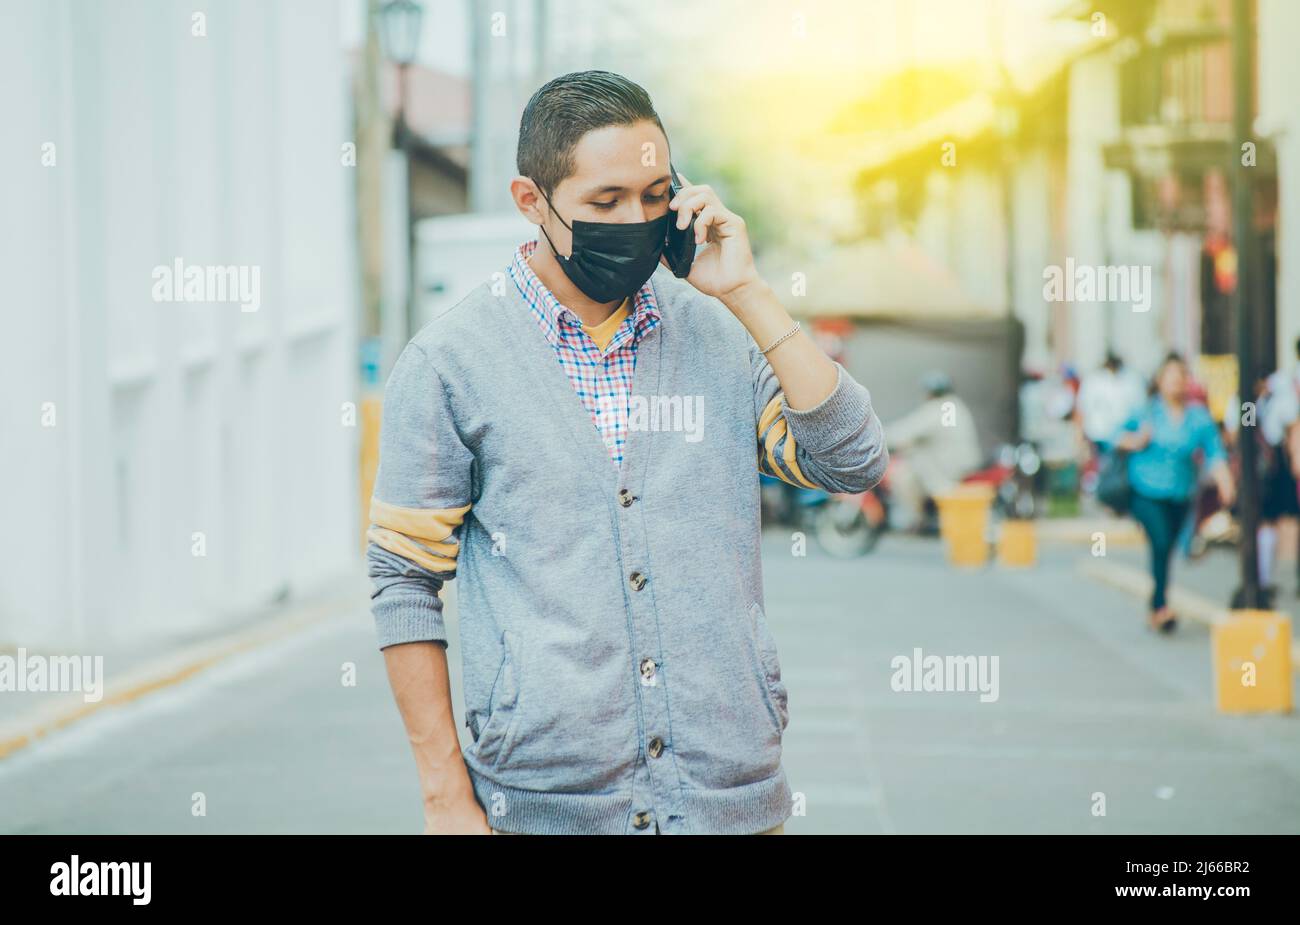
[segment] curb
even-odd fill
[[[331,584],[278,616],[231,633],[190,645],[153,659],[129,671],[119,679],[106,685],[100,700],[88,704],[76,694],[65,694],[57,701],[6,724],[0,724],[0,761],[50,735],[104,709],[132,702],[157,691],[172,687],[233,656],[251,651],[348,610],[351,605],[340,601],[349,599],[357,585],[356,579],[350,577]],[[357,605],[364,607],[365,597],[357,590]]]
[[[1088,577],[1137,597],[1146,598],[1152,593],[1153,580],[1143,570],[1119,563],[1101,561],[1100,559],[1084,559],[1079,562],[1076,569],[1081,575]],[[1172,586],[1168,593],[1169,603],[1177,615],[1210,626],[1226,622],[1230,619],[1228,607],[1195,593]],[[1293,642],[1291,653],[1293,665],[1300,668],[1300,640]]]
[[[1105,534],[1107,544],[1128,548],[1139,547],[1146,542],[1140,528],[1133,521],[1125,519],[1101,520],[1044,518],[1035,521],[1039,541],[1088,545],[1093,542],[1095,533]]]

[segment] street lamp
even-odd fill
[[[416,57],[419,48],[424,10],[420,3],[410,0],[388,0],[379,10],[379,37],[385,56],[396,65],[398,72],[398,108],[394,131],[394,144],[404,152],[406,166],[406,178],[408,285],[405,310],[406,332],[408,338],[415,334],[417,319],[417,284],[415,214],[413,187],[413,136],[407,120],[408,86],[409,69]]]
[[[386,57],[403,68],[413,62],[418,51],[424,10],[421,5],[413,0],[388,0],[380,9],[380,41]]]

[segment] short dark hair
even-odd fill
[[[1297,338],[1295,345],[1296,352],[1298,357],[1300,357],[1300,338]]]
[[[613,125],[630,125],[643,120],[652,121],[663,131],[663,126],[648,94],[641,86],[615,73],[598,69],[567,74],[549,81],[534,93],[525,107],[521,118],[517,151],[517,169],[521,175],[531,178],[548,195],[574,171],[573,151],[582,137],[590,131]]]

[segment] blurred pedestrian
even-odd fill
[[[1293,470],[1295,463],[1289,445],[1289,435],[1300,419],[1300,367],[1278,369],[1256,385],[1255,427],[1251,428],[1258,445],[1258,476],[1261,487],[1260,521],[1257,533],[1258,574],[1261,588],[1269,599],[1275,593],[1274,572],[1279,523],[1284,519],[1300,516],[1300,500],[1297,496],[1297,482]],[[1240,441],[1243,429],[1241,423],[1244,410],[1235,397],[1229,401],[1229,408],[1236,408],[1238,413],[1225,415],[1225,423],[1230,439]],[[1300,358],[1300,340],[1296,340],[1296,353]]]
[[[924,376],[922,382],[927,398],[918,408],[885,428],[886,442],[891,451],[902,451],[904,464],[891,473],[891,487],[894,502],[891,513],[894,528],[913,529],[922,523],[926,500],[950,491],[968,474],[980,468],[981,454],[977,432],[970,409],[954,391],[951,379],[944,371],[934,370]]]
[[[1077,403],[1081,426],[1085,436],[1099,456],[1110,450],[1110,441],[1117,430],[1144,401],[1145,391],[1140,377],[1124,366],[1122,358],[1113,352],[1108,352],[1102,367],[1084,377],[1080,386]]]
[[[1230,506],[1236,494],[1218,428],[1205,406],[1187,402],[1188,372],[1184,359],[1172,352],[1160,364],[1153,381],[1151,398],[1125,420],[1113,438],[1118,449],[1129,451],[1128,474],[1131,491],[1131,511],[1144,529],[1150,548],[1150,565],[1154,585],[1150,605],[1149,626],[1166,632],[1174,630],[1177,622],[1167,603],[1167,589],[1172,553],[1198,484],[1198,454],[1213,477],[1224,507]]]

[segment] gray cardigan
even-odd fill
[[[813,410],[786,408],[777,378],[748,333],[727,308],[660,268],[652,278],[662,320],[638,345],[632,404],[651,413],[632,414],[622,467],[612,467],[604,442],[512,281],[486,282],[420,331],[402,353],[386,386],[379,465],[370,514],[368,561],[379,646],[446,639],[439,591],[444,581],[457,576],[466,720],[474,741],[463,754],[476,794],[499,831],[532,833],[757,833],[789,819],[792,796],[781,760],[782,737],[790,716],[775,643],[764,616],[760,552],[759,471],[838,492],[862,492],[881,478],[889,456],[867,391],[839,364],[835,391]],[[690,428],[681,428],[682,407],[694,409]]]

